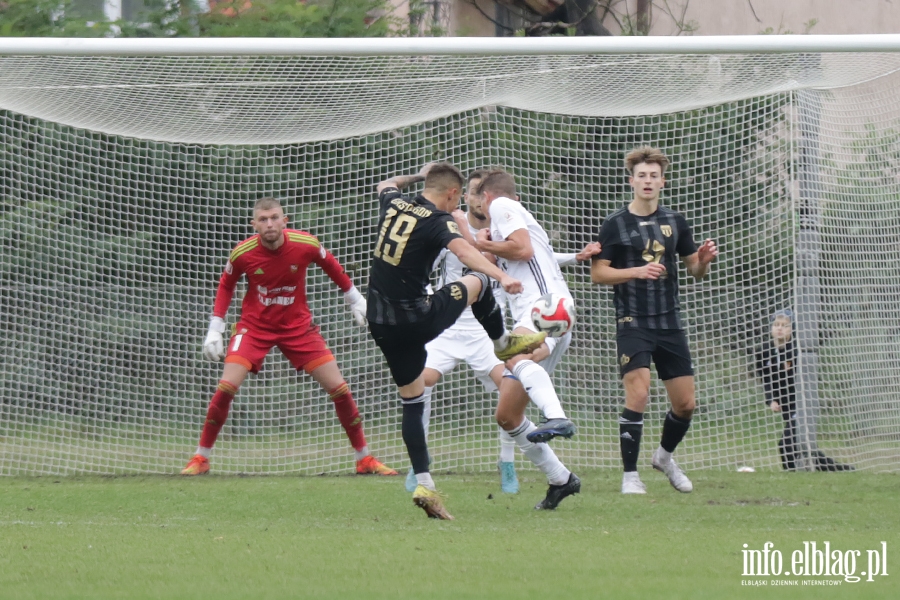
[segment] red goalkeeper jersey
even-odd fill
[[[287,329],[305,330],[310,326],[312,319],[307,302],[306,287],[306,273],[310,263],[317,263],[344,293],[352,287],[352,282],[337,259],[323,247],[313,235],[302,231],[287,229],[283,231],[284,243],[274,252],[263,246],[258,235],[251,237],[237,245],[232,251],[219,282],[213,312],[215,316],[224,318],[233,297],[236,286],[242,275],[247,274],[248,288],[242,303],[240,318],[241,323],[249,328],[273,332],[282,332]]]

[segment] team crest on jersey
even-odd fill
[[[299,268],[298,265],[295,265],[293,264],[289,266],[292,273],[296,273],[297,272]]]
[[[670,225],[662,225],[661,224],[660,229],[663,235],[668,238],[672,235],[672,229]]]
[[[450,232],[454,234],[461,235],[459,228],[456,222],[454,221],[447,221],[447,225]]]

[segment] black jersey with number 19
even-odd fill
[[[661,206],[652,215],[640,216],[631,213],[626,206],[610,215],[604,222],[596,239],[602,246],[601,252],[593,260],[609,260],[611,267],[618,269],[640,267],[652,262],[664,264],[666,271],[664,276],[656,280],[635,279],[614,286],[614,303],[616,310],[617,328],[682,329],[678,291],[678,256],[685,257],[698,251],[687,221],[681,214]]]
[[[379,216],[377,241],[374,249],[367,298],[367,318],[369,322],[390,325],[414,323],[427,313],[429,301],[427,287],[434,262],[441,250],[456,238],[462,238],[456,223],[450,214],[441,210],[422,196],[405,199],[397,188],[385,188],[379,195]]]

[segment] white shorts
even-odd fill
[[[425,367],[438,371],[442,376],[452,371],[463,362],[467,363],[487,391],[493,391],[497,388],[490,377],[490,372],[498,365],[504,364],[494,355],[494,345],[483,329],[475,330],[464,330],[451,327],[426,345],[427,356]]]

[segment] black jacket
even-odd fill
[[[771,341],[758,348],[756,354],[756,374],[762,381],[764,386],[767,406],[773,401],[778,402],[783,411],[791,412],[795,411],[796,396],[795,377],[798,352],[792,339],[783,346],[779,348]]]

